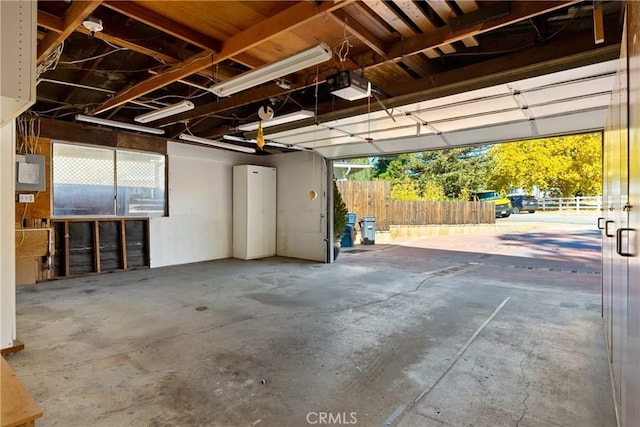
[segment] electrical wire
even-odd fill
[[[582,4],[580,4],[577,10],[571,19],[567,22],[560,28],[550,36],[545,38],[545,41],[551,40],[553,38],[561,32],[576,19],[577,16],[579,15],[582,8]]]
[[[116,49],[110,51],[103,54],[97,55],[90,57],[76,60],[72,61],[59,61],[60,64],[70,65],[80,63],[86,62],[98,59],[112,54],[121,51],[130,50],[127,48],[114,48]]]
[[[38,79],[41,75],[50,70],[54,70],[58,64],[64,48],[64,40],[44,59],[41,63],[37,65],[36,72],[36,79]]]
[[[347,61],[350,48],[354,46],[349,42],[349,37],[347,33],[347,20],[345,19],[343,26],[343,37],[342,41],[337,42],[334,48],[334,51],[338,57],[341,65],[344,69],[344,62]]]

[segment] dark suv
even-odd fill
[[[523,211],[527,211],[530,213],[534,213],[538,208],[538,202],[536,198],[532,196],[518,195],[508,196],[506,197],[511,201],[512,205],[512,213],[517,214]]]

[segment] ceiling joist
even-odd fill
[[[171,67],[166,71],[140,83],[118,94],[94,110],[93,115],[109,110],[185,77],[198,72],[206,67],[210,67],[234,56],[245,52],[264,42],[304,24],[311,20],[345,6],[355,0],[346,0],[335,3],[327,0],[318,6],[305,2],[301,2],[269,18],[257,25],[237,34],[223,43],[219,53],[212,55],[211,51],[205,51],[188,59],[181,64],[177,64]]]
[[[93,12],[102,2],[102,0],[86,0],[88,1],[73,2],[64,15],[62,31],[49,31],[45,37],[38,43],[37,50],[37,62],[40,63],[81,24],[83,20]]]

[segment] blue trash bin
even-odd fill
[[[344,229],[343,236],[341,240],[341,247],[352,247],[354,246],[354,242],[355,230],[354,225],[348,224],[346,224]]]

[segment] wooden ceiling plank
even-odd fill
[[[416,35],[416,31],[401,17],[391,8],[387,2],[383,1],[367,2],[367,4],[371,10],[392,27],[403,37],[411,37]],[[413,3],[408,1],[396,3],[406,12],[408,16],[416,16],[419,14],[423,16],[424,20],[420,20],[419,28],[424,31],[432,32],[436,29],[417,8]],[[408,60],[409,55],[407,55],[401,60],[419,75],[423,75],[423,70],[419,68],[414,68],[416,63]],[[429,49],[424,53],[427,57],[433,59],[442,56],[436,49]],[[450,51],[455,52],[455,48],[451,47]],[[413,4],[413,8],[407,4]]]
[[[403,37],[411,37],[417,34],[415,30],[394,11],[390,7],[386,1],[376,1],[367,3],[368,6],[399,33]],[[406,1],[396,3],[410,18],[422,16],[422,19],[418,19],[418,22],[413,21],[423,32],[428,33],[437,29],[424,15],[413,2]],[[426,53],[427,57],[434,59],[442,55],[434,49]],[[448,52],[455,52],[455,48],[451,47]]]
[[[229,59],[241,53],[243,53],[267,41],[306,24],[319,16],[324,16],[325,13],[330,13],[356,1],[354,0],[345,0],[337,2],[329,1],[324,1],[317,6],[309,2],[304,1],[300,2],[248,29],[230,38],[224,42],[221,51],[216,57],[217,60]]]
[[[511,3],[510,10],[508,14],[454,32],[448,26],[439,28],[434,33],[426,34],[420,34],[400,41],[393,44],[388,51],[388,55],[391,60],[424,51],[427,49],[438,47],[445,44],[457,41],[503,27],[513,23],[571,5],[579,2],[579,0],[553,1],[541,1],[532,2],[515,2]]]
[[[62,18],[41,10],[37,10],[37,24],[42,27],[50,31],[53,31],[57,33],[62,33],[64,30],[64,21]]]
[[[478,10],[479,8],[475,0],[455,0],[455,2],[462,11],[464,13],[469,13]]]
[[[428,4],[440,17],[448,25],[450,18],[456,16],[455,12],[445,0],[427,0]],[[473,1],[464,1],[464,6],[466,11],[462,10],[466,13],[478,10],[477,4]],[[470,37],[460,41],[467,47],[474,47],[479,45],[478,40],[474,37]],[[441,48],[442,51],[446,53],[454,53],[452,52],[447,52]]]
[[[159,30],[177,38],[188,42],[203,49],[207,49],[213,51],[220,51],[221,43],[203,34],[156,13],[135,2],[129,1],[122,1],[106,0],[104,3],[105,6],[115,11]]]
[[[397,40],[397,36],[392,31],[391,27],[385,22],[380,20],[377,15],[370,10],[363,2],[356,2],[344,8],[347,13],[376,35],[378,39],[386,43],[388,43]]]
[[[479,8],[475,0],[457,0],[456,3],[460,8],[464,14],[472,12],[479,10]],[[467,47],[475,47],[479,46],[479,40],[475,37],[470,37],[462,40],[463,44]]]
[[[379,0],[375,1],[367,2],[367,6],[396,31],[403,37],[410,37],[416,34],[409,24],[391,8],[386,1]]]
[[[401,10],[410,18],[413,23],[415,23],[422,32],[430,32],[436,29],[435,25],[429,20],[422,10],[417,5],[417,4],[411,1],[401,1],[396,3]]]
[[[343,10],[338,10],[328,14],[332,19],[345,27],[348,32],[352,34],[376,53],[382,56],[386,56],[387,45],[379,39],[370,31],[353,18]]]
[[[119,93],[95,109],[92,114],[98,114],[123,104],[131,100],[144,95],[176,81],[242,53],[287,31],[305,24],[311,20],[349,4],[356,0],[347,0],[340,2],[326,1],[318,6],[305,2],[301,2],[242,32],[224,42],[219,54],[214,55],[211,51],[207,50],[171,67],[163,73],[158,74]]]
[[[83,19],[90,15],[102,2],[102,0],[89,0],[83,1],[73,2],[65,13],[63,20],[63,28],[61,32],[53,31],[49,31],[45,37],[38,43],[37,50],[37,62],[40,63],[82,23]]]

